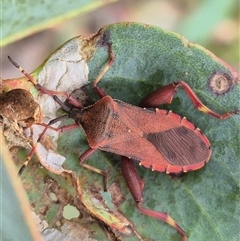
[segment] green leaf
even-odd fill
[[[39,233],[37,232],[37,228],[34,222],[32,222],[32,214],[29,208],[27,199],[23,188],[21,184],[20,180],[17,175],[16,169],[11,158],[2,135],[2,133],[0,130],[0,143],[1,147],[0,162],[1,179],[0,200],[1,220],[0,231],[2,240],[24,240],[29,241],[38,240],[42,240]]]
[[[47,1],[36,1],[34,2],[29,0],[17,1],[16,0],[9,3],[8,1],[4,1],[1,5],[1,10],[3,15],[1,19],[1,41],[0,45],[3,46],[41,30],[52,27],[62,22],[81,14],[84,14],[102,6],[112,1],[96,0],[88,0],[74,1],[68,0],[63,2],[61,1],[55,1],[54,3]]]
[[[122,23],[105,26],[95,38],[89,39],[89,44],[97,48],[92,57],[87,63],[89,68],[89,79],[91,83],[96,78],[108,61],[108,47],[104,46],[107,41],[111,42],[115,56],[114,64],[98,84],[112,97],[132,104],[137,105],[144,96],[157,88],[177,80],[184,80],[189,84],[200,99],[210,108],[219,113],[240,109],[239,95],[240,91],[239,76],[232,68],[205,49],[188,41],[179,35],[151,26],[132,23]],[[184,91],[180,90],[175,94],[172,105],[164,107],[184,116],[198,127],[210,140],[212,147],[212,155],[210,161],[200,170],[188,173],[179,178],[172,178],[164,173],[158,173],[138,166],[139,172],[145,183],[144,194],[144,206],[157,211],[166,212],[186,231],[189,241],[207,240],[220,241],[235,241],[239,239],[237,230],[239,226],[239,192],[240,120],[239,116],[233,116],[225,120],[218,120],[194,109],[190,100]],[[78,157],[89,147],[84,132],[80,129],[63,133],[58,140],[58,152],[67,158],[63,168],[73,170],[79,178],[82,195],[82,199],[87,199],[88,209],[101,220],[102,204],[108,206],[109,214],[105,221],[121,240],[139,240],[138,233],[143,239],[164,240],[181,240],[180,235],[170,226],[157,220],[144,216],[137,211],[132,197],[126,187],[120,168],[120,158],[113,154],[100,151],[95,152],[88,160],[88,164],[103,170],[109,170],[108,193],[115,186],[115,197],[103,193],[103,180],[101,176],[83,168],[78,163]],[[209,81],[217,74],[230,80],[232,87],[222,95],[215,94],[209,86]],[[115,230],[121,225],[111,223],[113,212],[118,212],[118,208],[133,225],[131,235],[127,231]],[[55,175],[49,174],[54,179],[72,195],[77,195],[69,186],[71,185]],[[88,97],[92,100],[98,99],[89,83]],[[32,175],[36,179],[35,174],[31,170],[34,166],[30,165],[25,171],[26,178]],[[99,211],[95,207],[91,208],[91,201],[96,206],[96,195],[99,199]],[[121,197],[117,205],[112,203],[116,197]],[[35,205],[41,206],[36,195],[34,199]],[[63,124],[74,123],[70,120],[65,120]],[[56,63],[51,68],[59,68]]]

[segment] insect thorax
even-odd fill
[[[84,108],[82,117],[80,121],[79,121],[83,128],[86,134],[89,144],[92,148],[97,148],[104,140],[104,139],[108,138],[108,129],[111,124],[114,114],[114,103],[113,99],[109,96],[106,96],[94,104],[88,107]]]

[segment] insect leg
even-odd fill
[[[122,157],[121,164],[122,172],[125,179],[128,187],[136,203],[138,210],[142,213],[146,215],[167,223],[177,230],[182,236],[182,241],[186,241],[187,239],[186,233],[184,231],[173,218],[170,217],[167,213],[159,212],[149,209],[147,209],[142,206],[143,200],[143,191],[144,183],[142,179],[140,177],[136,169],[134,162],[126,157]]]
[[[94,89],[100,98],[102,98],[107,95],[106,94],[103,89],[99,88],[97,85],[98,83],[102,78],[108,70],[109,70],[113,63],[115,58],[114,54],[112,50],[112,45],[113,44],[109,43],[109,57],[110,55],[108,63],[98,76],[93,83],[93,85]]]
[[[107,171],[104,171],[87,164],[83,163],[97,150],[99,149],[97,149],[90,148],[86,150],[79,158],[79,164],[85,168],[95,172],[103,176],[104,178],[104,191],[107,191],[107,182],[108,178]]]
[[[165,86],[154,91],[148,95],[141,101],[140,106],[150,108],[157,107],[162,104],[167,104],[171,103],[174,95],[178,87],[182,87],[191,100],[195,108],[209,115],[219,119],[225,119],[234,114],[239,114],[239,110],[223,113],[225,114],[219,114],[211,110],[201,102],[201,101],[196,95],[189,85],[186,82],[182,81],[177,81],[179,82],[174,82]]]
[[[26,160],[20,169],[18,173],[20,176],[28,164],[32,157],[36,151],[38,145],[42,139],[48,129],[51,129],[60,132],[77,128],[79,128],[79,125],[77,124],[73,124],[65,126],[64,126],[57,128],[51,127],[53,124],[66,118],[68,118],[68,115],[65,115],[58,117],[52,120],[47,124],[41,123],[38,124],[41,125],[45,127],[41,134],[39,136],[37,141],[33,146],[31,150],[26,159]]]

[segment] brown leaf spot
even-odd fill
[[[209,81],[208,83],[210,88],[214,93],[218,95],[222,95],[228,92],[231,88],[233,84],[232,78],[225,73],[217,72],[210,76]]]
[[[113,183],[108,189],[108,190],[111,194],[112,198],[112,202],[118,207],[124,200],[124,198],[120,191],[120,188],[118,183]]]
[[[103,30],[103,29],[99,31],[100,35],[100,37],[97,42],[96,46],[100,47],[107,46],[109,45],[110,37],[110,32],[107,30]]]

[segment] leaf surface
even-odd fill
[[[106,43],[111,41],[115,57],[114,64],[98,84],[112,97],[138,106],[143,97],[157,88],[177,80],[184,80],[189,84],[203,103],[218,113],[240,109],[239,95],[240,91],[239,76],[232,68],[205,49],[188,41],[175,33],[169,32],[156,27],[133,23],[121,23],[106,26],[97,34],[98,41],[88,42],[95,45],[96,50],[87,62],[89,69],[89,82],[88,95],[91,100],[98,99],[92,88],[91,82],[96,78],[108,61],[109,57]],[[240,120],[239,116],[233,116],[225,120],[218,120],[194,109],[190,100],[183,90],[179,90],[174,97],[172,104],[164,107],[186,117],[198,127],[210,140],[213,152],[209,163],[201,170],[190,172],[179,178],[172,178],[164,173],[159,173],[138,167],[139,172],[145,183],[144,194],[144,206],[151,209],[168,213],[186,231],[189,241],[208,240],[219,241],[237,241],[239,237],[237,232],[239,225],[239,190]],[[138,233],[142,239],[165,240],[181,240],[180,235],[172,228],[164,223],[145,216],[139,213],[122,177],[120,167],[120,158],[114,154],[98,151],[91,156],[87,162],[88,164],[103,170],[109,170],[109,178],[108,187],[118,187],[115,197],[103,193],[103,179],[98,175],[82,168],[78,163],[78,157],[89,147],[84,132],[80,129],[66,132],[61,135],[58,142],[58,152],[66,157],[64,168],[73,170],[79,178],[83,195],[90,201],[100,195],[102,202],[111,210],[120,211],[132,224],[132,233],[129,237],[126,230],[118,233],[121,240],[139,240]],[[217,94],[209,87],[209,83],[216,74],[230,81],[230,89],[221,95]],[[111,214],[107,224],[115,230],[121,225],[111,223]],[[116,195],[122,197],[116,206],[112,204]],[[92,214],[100,218],[99,214],[95,208],[91,209]],[[68,120],[62,124],[74,123]]]

